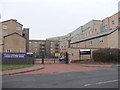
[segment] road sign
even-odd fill
[[[60,55],[60,53],[55,53],[55,57],[59,57]]]

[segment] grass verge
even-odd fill
[[[32,64],[27,65],[29,64],[26,65],[23,65],[19,64],[21,65],[0,65],[0,70],[4,71],[7,70],[11,70],[23,68],[32,67]]]

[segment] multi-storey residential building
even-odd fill
[[[40,57],[44,54],[45,56],[46,52],[46,41],[44,40],[29,40],[29,52],[33,52],[34,53],[36,57]]]
[[[16,21],[18,20],[12,19],[4,21],[0,22],[2,23],[2,35],[3,41],[2,39],[3,45],[2,49],[3,51],[1,52],[16,52],[17,53],[22,52],[26,52],[27,48],[26,42],[27,44],[28,41],[28,37],[29,39],[28,34],[27,36],[25,32],[23,35],[23,28],[22,30],[23,26],[23,25],[18,22]],[[29,33],[30,32],[26,33],[29,34]]]
[[[120,31],[118,30],[118,26],[120,23],[119,24],[120,18],[119,13],[117,13],[113,15],[102,20],[93,20],[81,26],[72,32],[71,32],[68,34],[63,36],[46,39],[46,46],[45,44],[46,50],[46,56],[54,56],[54,53],[58,52],[62,53],[67,52],[69,53],[69,56],[70,60],[80,59],[80,52],[79,54],[80,49],[91,49],[91,51],[96,50],[94,49],[105,48],[120,48]]]
[[[118,24],[120,22],[119,19],[120,18],[119,14],[120,12],[118,13],[117,13],[111,16],[106,18],[107,19],[102,20],[102,22],[100,21],[101,22],[95,25],[99,25],[95,27],[97,27],[98,28],[97,33],[92,33],[90,36],[89,32],[86,36],[85,34],[83,39],[82,37],[81,39],[77,41],[71,42],[71,48],[69,48],[68,53],[69,51],[70,60],[79,60],[80,58],[80,49],[91,49],[91,51],[96,50],[94,49],[105,48],[119,48],[120,50],[120,32]],[[89,31],[95,30],[94,28],[90,30]]]
[[[56,52],[57,54],[59,51],[59,41],[57,40],[45,39],[47,40],[29,40],[29,52],[32,52],[36,55],[34,56],[41,57],[43,55],[46,57],[54,57]]]
[[[69,34],[62,36],[56,38],[60,38],[58,39],[60,42],[60,52],[62,53],[67,52],[68,48],[70,44],[70,42],[73,42],[81,40],[80,39],[90,35],[96,34],[100,32],[100,28],[99,30],[101,21],[99,20],[93,20],[91,21],[86,24],[82,26],[81,26],[72,32],[69,33]],[[78,47],[80,46],[78,45],[77,45]]]
[[[56,37],[54,37],[46,39],[47,47],[47,52],[52,53],[53,51],[53,55],[55,52],[63,53],[67,52],[68,47],[70,42],[69,39],[70,41],[70,35],[69,34],[67,35]],[[55,43],[59,44],[55,46]],[[55,47],[57,47],[56,49],[55,51]],[[50,47],[50,45],[51,45],[51,46]],[[58,49],[57,50],[57,48],[58,48]]]
[[[101,29],[100,27],[101,32],[103,32],[109,30],[113,30],[117,28],[118,26],[118,13],[117,13],[113,15],[104,19],[103,21],[102,19],[102,24],[100,25]]]
[[[55,53],[59,53],[60,51],[60,44],[58,40],[52,40],[46,39],[46,50],[47,56],[52,57],[56,56],[55,55]]]
[[[68,46],[68,35],[64,35],[66,36],[61,36],[59,40],[60,42],[60,53],[64,53],[67,52]]]
[[[69,38],[71,41],[71,42],[79,40],[81,38],[82,30],[82,26],[81,26],[72,32],[68,34]]]
[[[82,34],[81,32],[81,37],[84,38],[88,36],[93,35],[99,32],[99,27],[96,26],[99,25],[100,25],[101,21],[102,20],[93,20],[89,22],[88,23],[82,26],[81,25]]]

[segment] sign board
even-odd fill
[[[80,55],[90,55],[91,54],[91,50],[89,49],[80,49]]]
[[[26,54],[14,54],[8,53],[10,54],[3,54],[3,57],[6,58],[25,58]]]
[[[28,52],[25,54],[33,54],[33,52]]]
[[[59,57],[60,55],[60,53],[55,53],[55,57]]]
[[[27,52],[26,55],[26,57],[34,57],[34,53],[32,52]]]

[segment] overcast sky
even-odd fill
[[[118,12],[118,1],[120,0],[0,0],[0,9],[1,17],[3,21],[5,20],[12,19],[16,19],[25,27],[30,28],[30,39],[44,39],[52,37],[65,35],[73,31],[80,26],[83,25],[93,19],[97,20],[101,20]]]

